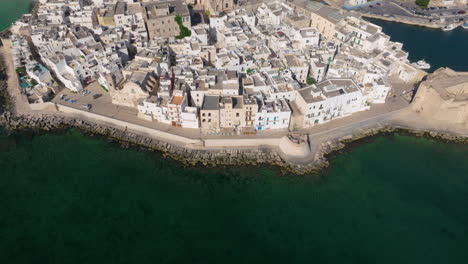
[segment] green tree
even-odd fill
[[[416,0],[415,4],[416,3],[419,6],[423,8],[427,8],[429,5],[430,0]]]
[[[178,39],[183,39],[183,38],[191,36],[191,30],[184,26],[182,21],[182,17],[181,16],[177,16],[176,15],[175,20],[179,26],[180,32],[181,33],[177,36],[175,37]]]
[[[313,77],[309,76],[308,75],[306,82],[308,85],[312,85],[316,83],[316,81]]]

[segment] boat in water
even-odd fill
[[[456,28],[457,26],[453,24],[448,24],[450,25],[447,25],[443,27],[442,28],[443,31],[450,31]]]
[[[462,26],[462,28],[467,29],[468,29],[468,21],[466,24],[465,22]]]
[[[420,60],[414,63],[411,64],[418,68],[421,69],[422,69],[426,70],[431,68],[431,65],[423,59],[424,60]]]

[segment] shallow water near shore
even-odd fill
[[[339,154],[332,155],[331,167],[318,174],[302,176],[282,175],[278,168],[266,166],[231,166],[219,168],[192,167],[184,168],[180,163],[164,158],[161,154],[121,148],[116,144],[103,139],[85,136],[74,129],[56,134],[18,133],[0,136],[0,203],[3,210],[0,219],[0,263],[50,263],[56,260],[66,263],[248,263],[256,262],[289,263],[461,263],[468,258],[468,164],[468,146],[398,135],[376,137]]]

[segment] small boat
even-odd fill
[[[457,26],[453,24],[448,24],[450,25],[447,25],[443,27],[442,28],[443,31],[450,31],[456,28]]]
[[[462,28],[467,29],[468,29],[468,21],[466,24],[465,22],[462,26]]]
[[[420,60],[414,63],[411,64],[413,65],[420,69],[426,69],[426,70],[431,68],[431,65],[423,59],[424,60]]]

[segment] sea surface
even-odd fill
[[[178,162],[165,158],[161,154],[123,148],[104,139],[85,136],[74,129],[66,132],[53,134],[23,133],[0,136],[0,263],[305,263],[465,263],[468,258],[468,145],[459,145],[395,134],[370,139],[331,157],[331,167],[318,174],[299,176],[281,172],[279,168],[264,166],[241,166],[212,168],[200,167],[185,168]]]
[[[10,26],[14,21],[22,16],[22,14],[28,13],[30,11],[33,0],[0,0],[0,31],[2,31]]]
[[[157,153],[123,148],[103,138],[86,136],[76,130],[48,134],[28,132],[9,134],[0,129],[0,263],[140,263],[393,263],[466,263],[468,256],[468,146],[397,134],[377,136],[354,144],[347,150],[331,155],[331,167],[319,173],[302,176],[282,172],[279,168],[266,166],[186,167]],[[14,17],[29,8],[25,0],[0,0],[1,26],[9,26],[5,16]]]
[[[468,71],[468,29],[463,29],[461,26],[451,31],[421,27],[394,22],[390,22],[376,19],[366,19],[371,22],[383,27],[383,32],[391,37],[391,40],[403,43],[403,49],[408,52],[410,61],[414,62],[423,59],[430,63],[432,67],[429,71],[434,71],[441,67],[448,67],[458,71]]]

